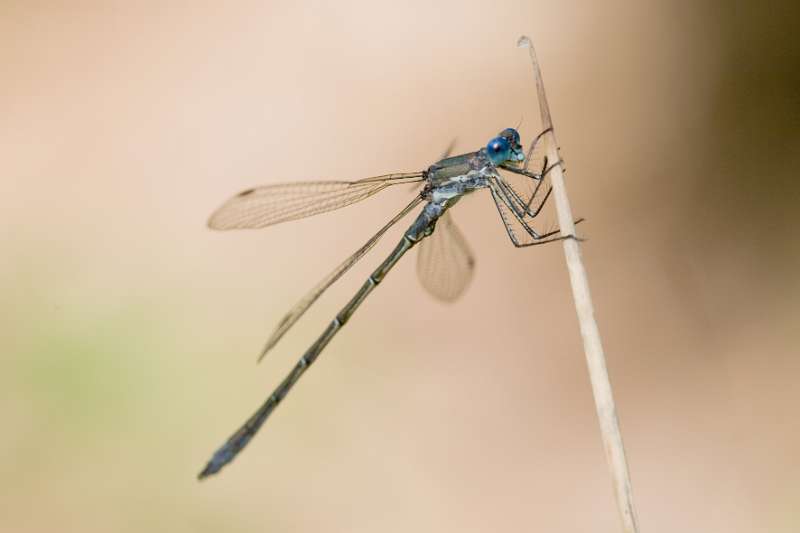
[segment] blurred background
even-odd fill
[[[204,225],[209,214],[230,195],[254,185],[310,179],[347,179],[426,168],[456,136],[456,151],[474,150],[501,129],[519,124],[526,140],[535,134],[538,111],[527,53],[514,47],[519,34],[531,33],[539,52],[576,215],[586,217],[583,248],[625,440],[642,531],[790,532],[800,530],[800,358],[800,253],[797,168],[800,161],[800,19],[796,2],[576,2],[236,3],[4,2],[0,8],[0,419],[0,529],[11,532],[256,531],[619,531],[561,246],[514,249],[487,193],[461,202],[454,214],[478,258],[475,278],[462,300],[449,306],[431,299],[417,283],[413,256],[403,260],[327,350],[240,458],[218,476],[200,483],[194,478],[210,455],[261,402],[400,236],[404,222],[306,315],[259,367],[254,358],[276,322],[299,297],[409,201],[411,191],[399,187],[352,208],[255,232],[212,232]]]

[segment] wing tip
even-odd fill
[[[212,214],[208,219],[206,225],[209,229],[216,230],[221,230],[230,229],[226,225],[221,223],[220,218],[217,211]]]

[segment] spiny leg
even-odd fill
[[[541,245],[568,239],[573,239],[579,242],[583,242],[584,239],[571,234],[569,235],[562,235],[552,238],[548,238],[561,232],[560,228],[556,229],[540,235],[541,240],[533,241],[529,243],[517,243],[512,240],[515,247],[522,248],[530,246]],[[574,221],[576,225],[584,221],[584,218],[580,218]]]
[[[520,216],[528,216],[532,218],[538,214],[544,205],[553,188],[549,186],[544,198],[539,203],[537,208],[533,211],[529,209],[547,175],[556,166],[564,164],[562,159],[552,165],[548,166],[548,160],[546,155],[543,162],[542,170],[539,174],[531,173],[511,166],[501,165],[499,167],[511,172],[528,177],[536,181],[537,185],[531,194],[529,199],[526,203],[519,194],[508,184],[504,182],[504,186],[509,189],[509,193],[513,196],[519,206],[522,206],[522,214],[518,208],[514,208]]]
[[[512,208],[511,204],[500,184],[500,180],[496,179],[490,182],[490,189],[497,208],[509,236],[513,244],[517,247],[523,247],[537,244],[551,236],[560,233],[560,228],[544,234],[540,234],[535,230]],[[531,243],[522,243],[512,229],[512,223],[506,212],[510,212],[516,222],[529,236],[534,241]],[[573,236],[567,236],[563,238],[575,237]],[[584,219],[579,219],[577,224]]]
[[[541,174],[541,178],[538,182],[525,208],[526,213],[530,213],[530,206],[537,194],[545,178],[555,166],[561,164],[560,160],[555,164],[549,167],[547,166],[548,160],[546,155],[543,162],[543,169]],[[537,216],[545,204],[552,191],[552,186],[549,186],[547,192],[541,201],[538,206],[530,216],[534,217]]]
[[[513,228],[513,222],[508,218],[512,217],[516,220],[518,225],[523,227],[523,230],[528,234],[530,234],[529,229],[524,227],[518,216],[508,205],[507,199],[503,197],[501,188],[493,184],[490,188],[491,193],[502,222],[510,239],[515,246],[519,246],[520,242]],[[512,214],[508,214],[509,210]]]
[[[553,131],[553,127],[549,127],[541,132],[536,136],[532,142],[530,147],[526,155],[526,158],[523,165],[523,170],[527,171],[530,163],[531,158],[535,148],[543,137],[548,133]]]
[[[542,238],[537,231],[528,225],[524,218],[524,215],[514,208],[514,203],[504,185],[504,181],[496,178],[491,181],[490,189],[501,217],[509,233],[509,235],[515,243],[519,242],[511,229],[511,223],[501,205],[505,207],[510,213],[513,218],[532,238],[537,240]]]
[[[548,166],[548,158],[544,157],[543,168],[541,175],[541,178],[537,184],[525,209],[525,212],[532,218],[538,216],[551,194],[553,189],[552,186],[549,186],[546,193],[532,213],[530,210],[530,206],[546,176],[557,166],[563,166],[563,159],[558,161],[552,165]]]
[[[551,193],[553,187],[548,187],[548,191],[532,212],[530,208],[534,198],[536,198],[542,182],[538,182],[536,187],[532,193],[530,199],[526,202],[521,196],[509,183],[501,179],[498,182],[498,186],[502,188],[504,193],[508,200],[509,208],[513,209],[518,217],[526,217],[535,218],[539,213],[545,204]]]

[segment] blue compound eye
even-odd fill
[[[489,141],[486,149],[488,155],[494,164],[499,164],[509,159],[511,151],[511,145],[505,137],[497,137]]]
[[[507,128],[500,133],[500,136],[504,137],[510,141],[513,146],[518,146],[520,143],[520,136],[517,130],[511,128]]]

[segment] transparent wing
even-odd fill
[[[436,298],[448,302],[456,300],[463,292],[469,284],[473,276],[475,259],[462,233],[454,223],[448,210],[438,221],[432,235],[420,243],[417,264],[418,278],[425,289]]]
[[[417,182],[424,180],[422,172],[383,175],[356,181],[319,181],[269,185],[243,191],[229,200],[213,213],[208,222],[210,228],[219,230],[260,228],[287,221],[303,218],[341,208],[367,198],[392,185]]]
[[[421,196],[417,196],[413,201],[394,217],[384,226],[358,250],[348,258],[309,291],[281,320],[267,342],[259,357],[259,361],[273,348],[282,337],[320,296],[366,254],[379,240],[385,232],[412,210],[423,200]]]

